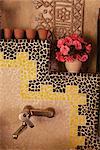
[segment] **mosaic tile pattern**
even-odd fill
[[[56,37],[61,36],[65,35],[63,34],[68,34],[68,35],[76,32],[78,33],[82,33],[83,17],[84,0],[50,0],[46,1],[42,0],[33,0],[33,6],[35,9],[36,15],[37,13],[35,24],[36,24],[36,28],[42,28],[44,27],[50,30],[54,30]]]
[[[15,68],[20,70],[20,77],[21,81],[20,90],[21,91],[20,95],[21,95],[23,99],[33,99],[37,100],[41,99],[54,100],[64,100],[68,99],[70,106],[71,110],[70,115],[70,137],[69,148],[73,148],[77,147],[77,149],[82,150],[90,150],[88,149],[99,150],[100,148],[100,140],[97,133],[98,114],[99,104],[99,95],[100,79],[100,75],[98,74],[69,74],[65,72],[63,73],[54,73],[49,71],[50,47],[49,43],[46,41],[32,41],[28,42],[27,40],[13,40],[7,41],[1,40],[0,43],[0,68],[11,68],[9,67]],[[73,144],[73,138],[75,139]]]

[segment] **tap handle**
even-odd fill
[[[22,124],[15,133],[12,134],[14,135],[12,135],[14,139],[17,139],[20,134],[27,128],[27,124],[24,122]]]
[[[19,119],[24,122],[30,127],[33,128],[34,126],[32,122],[30,120],[30,114],[26,112],[19,114]]]

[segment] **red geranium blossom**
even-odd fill
[[[85,38],[83,38],[77,34],[73,34],[64,38],[59,39],[57,43],[57,47],[59,48],[59,51],[56,52],[56,59],[59,61],[64,62],[66,61],[71,62],[75,60],[76,59],[82,62],[83,62],[87,61],[89,53],[91,52],[92,48],[91,44],[89,42],[89,44],[83,39]]]

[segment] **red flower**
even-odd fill
[[[59,39],[57,43],[57,47],[60,48],[62,47],[65,41],[64,39]]]
[[[81,61],[84,62],[88,59],[88,55],[86,54],[85,54],[81,57]]]
[[[78,40],[78,36],[79,38],[78,34],[75,33],[75,34],[70,35],[70,36],[72,39],[73,40]]]
[[[74,41],[70,38],[72,37],[66,37],[65,39],[65,43],[67,46],[71,46],[73,42]]]
[[[69,62],[73,62],[74,60],[72,56],[66,56],[65,59],[65,61]]]
[[[78,60],[81,61],[81,57],[78,53],[76,56],[77,61]]]
[[[81,50],[82,48],[82,47],[81,43],[77,40],[76,40],[72,42],[74,43],[73,44],[77,50]]]
[[[62,46],[60,49],[61,54],[66,55],[67,55],[70,49],[68,46]]]
[[[85,44],[86,43],[83,38],[79,37],[78,36],[78,41]]]
[[[63,56],[62,57],[61,52],[56,52],[56,59],[61,62],[64,62],[65,60]]]
[[[86,52],[89,53],[90,53],[92,48],[91,45],[92,44],[88,44],[86,47]]]
[[[58,61],[65,62],[65,61],[72,62],[76,59],[82,62],[84,62],[88,59],[88,55],[91,51],[92,47],[91,44],[87,44],[87,42],[81,37],[77,34],[73,34],[64,38],[59,39],[57,43],[57,47],[59,48],[59,52],[56,52],[56,58]]]

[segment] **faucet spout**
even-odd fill
[[[27,129],[27,125],[24,121],[22,124],[15,133],[13,133],[12,137],[13,135],[13,139],[17,139],[20,134],[26,129]]]
[[[19,114],[19,118],[22,122],[22,124],[18,129],[13,135],[14,140],[15,139],[19,138],[18,137],[27,127],[28,126],[31,128],[35,127],[33,126],[35,125],[31,122],[30,117],[35,116],[39,116],[51,118],[55,116],[55,112],[54,108],[50,107],[45,109],[35,109],[30,105],[28,105],[24,107],[23,111]]]

